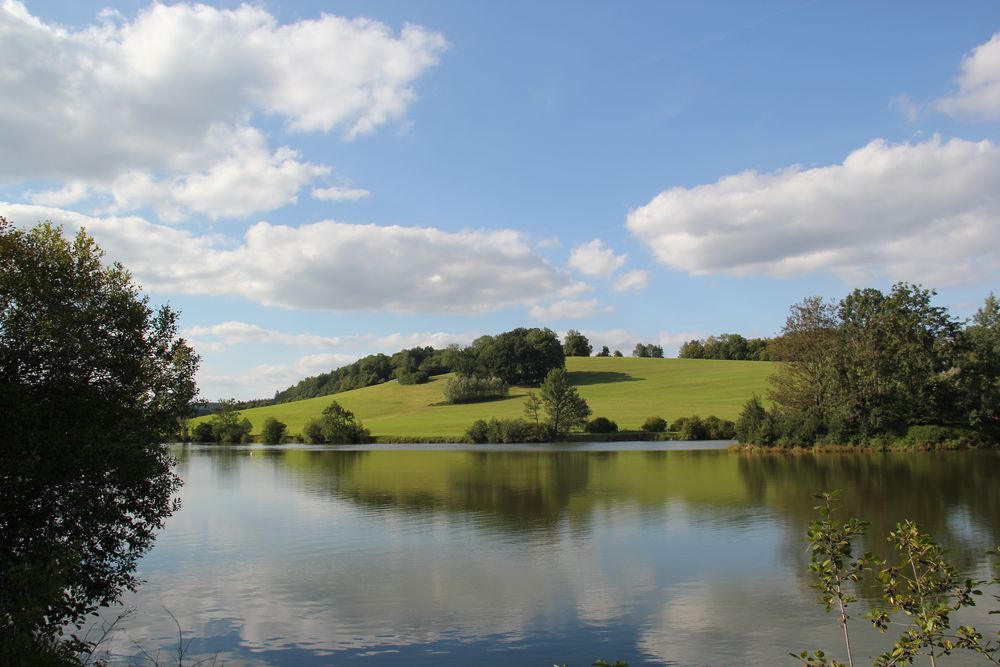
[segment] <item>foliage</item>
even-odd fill
[[[638,428],[648,416],[658,414],[669,422],[681,415],[713,414],[733,421],[747,397],[756,392],[762,395],[766,388],[766,377],[775,370],[771,362],[747,363],[738,362],[632,359],[603,359],[576,357],[567,359],[567,374],[594,412],[613,420],[623,427],[628,423]],[[531,417],[523,413],[528,390],[510,388],[509,399],[484,403],[447,404],[442,393],[450,376],[433,377],[427,384],[404,386],[389,382],[339,395],[240,411],[253,423],[253,433],[258,435],[265,417],[273,416],[288,425],[289,433],[301,434],[306,420],[317,416],[332,398],[354,412],[374,434],[380,437],[461,437],[470,423],[479,418]],[[209,417],[192,420],[192,428]],[[615,381],[625,376],[632,377],[627,381]]]
[[[261,443],[281,444],[288,426],[272,416],[265,419],[261,431]]]
[[[166,306],[154,311],[121,264],[103,265],[103,252],[84,231],[69,241],[58,227],[45,223],[24,231],[0,217],[0,401],[5,421],[4,443],[0,453],[0,664],[53,663],[90,647],[86,641],[61,637],[64,624],[79,625],[100,606],[113,603],[139,583],[135,573],[137,559],[151,547],[156,532],[177,505],[170,498],[180,485],[163,440],[175,432],[178,418],[190,415],[198,357],[178,334],[177,315]]]
[[[853,556],[853,544],[869,525],[855,518],[842,523],[833,520],[832,515],[834,510],[837,492],[821,494],[817,496],[823,503],[816,507],[822,518],[809,524],[807,535],[807,540],[811,554],[809,570],[817,577],[813,586],[820,593],[822,602],[827,612],[836,607],[847,650],[849,664],[853,667],[851,651],[848,608],[856,599],[846,587],[859,581],[864,570],[875,560],[868,552],[856,560]],[[804,653],[806,665],[812,658],[824,659],[824,654],[820,652],[813,658]]]
[[[736,333],[725,333],[718,336],[710,336],[705,339],[696,339],[685,342],[680,348],[678,357],[688,359],[744,360],[759,361],[771,360],[769,349],[772,340],[765,338],[754,338],[748,339]]]
[[[822,520],[810,523],[807,535],[811,556],[810,569],[816,576],[816,588],[827,611],[836,608],[844,637],[848,664],[854,666],[850,636],[848,607],[857,600],[848,588],[859,584],[865,572],[874,572],[874,581],[881,593],[882,604],[865,615],[875,629],[884,634],[897,622],[893,619],[905,619],[903,630],[890,649],[877,657],[873,663],[874,667],[889,667],[911,663],[925,655],[933,667],[938,659],[959,650],[968,650],[995,664],[1000,664],[1000,645],[986,640],[974,627],[960,626],[952,630],[952,613],[975,604],[974,596],[982,594],[977,587],[985,583],[960,576],[953,566],[945,560],[943,552],[930,536],[921,532],[915,523],[908,520],[898,523],[887,539],[899,559],[893,566],[869,553],[854,559],[853,544],[869,525],[853,517],[842,523],[831,519],[837,492],[820,494]],[[807,667],[846,667],[821,651],[793,654]],[[990,554],[1000,554],[1000,547]]]
[[[618,358],[619,358],[623,357],[623,353],[619,350],[615,350],[612,356]]]
[[[710,440],[726,440],[735,438],[735,423],[729,420],[721,419],[713,415],[704,418],[703,425]]]
[[[667,427],[667,422],[662,418],[658,416],[651,416],[646,419],[640,428],[646,432],[652,432],[657,433],[665,431]]]
[[[547,423],[551,436],[555,439],[561,439],[569,430],[583,425],[591,411],[585,400],[579,396],[576,388],[570,385],[565,371],[560,368],[550,370],[540,388],[540,399],[547,415]]]
[[[541,416],[543,409],[542,402],[534,392],[529,392],[525,402],[523,414],[527,419],[540,428],[541,424]]]
[[[410,371],[397,375],[397,380],[400,385],[409,385],[426,383],[429,379],[429,376],[427,372],[420,370],[415,371]]]
[[[649,344],[637,343],[633,350],[632,356],[638,358],[663,358],[663,350],[661,346],[650,343]],[[619,356],[616,352],[616,356]]]
[[[575,329],[570,329],[566,334],[564,338],[563,348],[566,357],[580,356],[585,357],[590,356],[593,349],[587,337]]]
[[[307,437],[311,437],[311,442],[318,442],[334,444],[353,444],[370,442],[371,437],[369,432],[355,416],[352,412],[344,408],[336,401],[332,401],[323,411],[317,423],[319,427],[318,433],[319,439],[315,440],[317,433],[313,426]]]
[[[214,442],[215,438],[213,433],[212,424],[206,421],[196,423],[191,430],[191,438],[193,442],[202,443]]]
[[[595,356],[598,357],[611,357],[610,351],[607,345],[603,345],[601,349]]]
[[[705,440],[725,440],[732,439],[735,435],[735,426],[733,422],[711,415],[703,419],[696,415],[695,416],[678,418],[670,426],[670,430],[676,433],[679,439],[688,441]]]
[[[1000,302],[992,292],[970,323],[960,334],[955,382],[957,389],[955,399],[960,407],[961,414],[966,415],[968,425],[997,437],[1000,432]]]
[[[670,426],[670,430],[676,433],[679,439],[689,441],[705,440],[709,439],[709,435],[708,431],[700,417],[696,416],[678,418]]]
[[[750,443],[760,445],[771,445],[774,440],[772,419],[765,409],[759,396],[755,395],[746,402],[735,423],[735,434],[740,443]]]
[[[379,353],[368,356],[329,372],[305,378],[287,389],[275,393],[273,398],[239,402],[236,407],[243,408],[262,407],[329,395],[384,383],[395,378],[402,384],[419,384],[427,381],[430,376],[446,373],[453,370],[452,363],[455,359],[452,350],[440,350],[427,346],[400,350],[391,356]]]
[[[592,420],[586,422],[584,426],[584,431],[587,433],[614,433],[618,432],[618,426],[615,422],[603,417],[597,417]]]
[[[448,403],[466,403],[497,399],[507,396],[509,389],[509,385],[498,377],[484,377],[456,375],[448,379],[444,391],[444,397]]]
[[[857,289],[836,304],[814,297],[793,306],[780,339],[773,343],[774,356],[785,361],[771,380],[769,396],[775,406],[770,418],[772,431],[769,443],[803,445],[826,442],[843,444],[903,437],[912,426],[971,427],[996,439],[1000,434],[997,421],[1000,380],[1000,309],[992,295],[970,325],[964,328],[944,308],[933,305],[934,291],[899,282],[886,294],[874,289]]]
[[[542,442],[545,438],[544,430],[537,425],[526,420],[517,418],[507,419],[500,419],[492,418],[488,420],[476,420],[467,430],[465,436],[468,441],[475,443],[525,443]]]
[[[322,424],[318,418],[311,418],[304,424],[302,431],[302,436],[306,443],[311,444],[321,444],[325,442],[324,437]]]
[[[519,328],[500,334],[481,343],[476,350],[480,364],[487,374],[499,378],[508,384],[527,385],[538,385],[550,370],[565,367],[565,353],[555,333],[549,329],[528,328]]]
[[[229,400],[222,401],[218,410],[210,419],[213,440],[222,443],[239,443],[248,441],[252,430],[252,424],[246,419],[242,417],[241,412],[236,409],[237,401]]]

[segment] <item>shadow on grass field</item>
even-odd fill
[[[567,373],[567,377],[570,383],[575,386],[586,386],[590,385],[640,381],[644,378],[638,378],[627,373],[608,371],[571,371]]]

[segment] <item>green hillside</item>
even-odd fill
[[[699,415],[735,419],[743,403],[755,393],[764,394],[767,380],[775,365],[769,362],[755,362],[676,359],[571,357],[566,360],[569,377],[589,404],[595,416],[604,416],[617,422],[622,429],[637,429],[648,416],[658,415],[670,421],[681,416]],[[318,416],[333,399],[355,413],[374,436],[459,437],[475,419],[494,417],[522,417],[523,402],[529,388],[513,387],[507,399],[482,403],[455,405],[444,404],[443,388],[448,375],[433,377],[427,384],[402,386],[393,381],[379,385],[301,401],[246,410],[241,413],[252,422],[256,434],[265,419],[271,415],[287,424],[290,433],[299,433],[307,420]]]

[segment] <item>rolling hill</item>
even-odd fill
[[[566,363],[570,379],[591,407],[594,416],[603,416],[613,420],[623,429],[637,429],[648,416],[658,415],[669,421],[679,417],[695,415],[735,419],[744,402],[754,394],[765,394],[768,377],[776,366],[770,362],[722,361],[710,360],[592,357],[569,357]],[[475,419],[522,417],[524,399],[533,388],[512,387],[509,397],[501,400],[452,406],[444,402],[443,389],[449,375],[435,376],[425,384],[403,386],[392,380],[383,384],[311,399],[245,410],[241,413],[250,420],[257,434],[265,418],[272,416],[286,423],[290,433],[299,433],[308,419],[319,416],[324,407],[334,400],[355,413],[374,436],[409,437],[459,437]]]

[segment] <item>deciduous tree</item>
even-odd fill
[[[591,411],[585,400],[579,394],[574,386],[570,384],[565,371],[561,368],[551,370],[546,377],[540,388],[540,398],[548,418],[547,423],[551,434],[554,439],[560,439],[572,428],[582,426],[585,422]]]
[[[0,218],[0,411],[4,416],[5,436],[0,451],[0,652],[0,664],[47,664],[66,654],[87,649],[85,642],[61,639],[64,624],[79,624],[100,606],[116,602],[124,591],[137,587],[136,560],[151,547],[156,532],[176,506],[171,497],[180,485],[163,440],[175,432],[178,417],[189,415],[196,390],[194,376],[199,358],[178,334],[177,314],[168,307],[152,309],[127,270],[118,264],[105,265],[102,251],[86,232],[65,239],[61,229],[46,222],[25,231]]]

